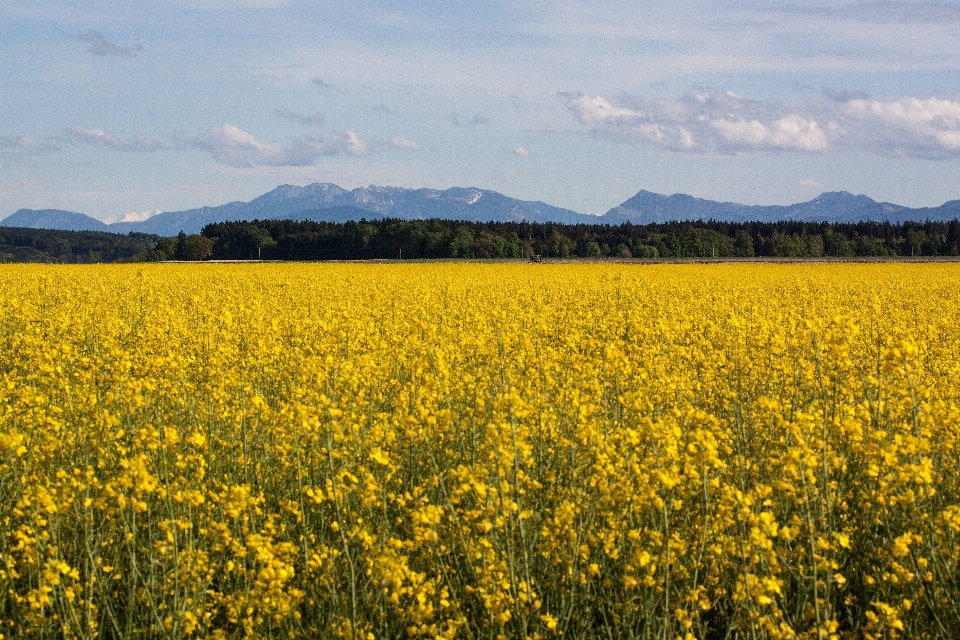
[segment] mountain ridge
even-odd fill
[[[29,209],[21,209],[0,221],[0,226],[36,229],[51,229],[67,231],[109,231],[109,225],[88,215],[64,210],[54,209],[33,210]]]
[[[261,219],[304,219],[303,214],[309,211],[311,220],[323,221],[324,217],[317,212],[330,210],[333,215],[328,221],[343,221],[343,207],[364,210],[366,219],[395,218],[410,220],[435,217],[476,221],[513,221],[526,220],[540,222],[554,221],[568,223],[596,221],[596,217],[553,206],[537,201],[521,201],[493,191],[470,187],[454,187],[446,190],[418,189],[372,185],[348,191],[332,183],[313,183],[305,186],[282,185],[248,202],[232,202],[221,206],[162,213],[141,222],[122,222],[108,225],[110,229],[123,233],[134,231],[171,235],[183,230],[187,233],[199,233],[204,225],[214,222]],[[9,224],[5,218],[0,225]]]
[[[198,233],[207,223],[261,219],[285,219],[342,222],[361,219],[396,218],[404,220],[435,218],[481,222],[557,222],[565,224],[641,224],[680,221],[710,220],[730,222],[771,222],[783,220],[842,223],[859,222],[945,221],[960,217],[960,199],[949,201],[938,207],[911,208],[886,202],[878,202],[863,194],[855,195],[845,191],[825,192],[810,201],[788,205],[751,205],[702,199],[685,194],[665,195],[643,190],[600,216],[579,213],[537,201],[522,201],[493,191],[470,187],[454,187],[444,190],[406,188],[374,185],[348,190],[331,183],[314,183],[302,186],[284,184],[247,202],[236,201],[217,206],[206,206],[182,211],[164,212],[142,221],[106,223],[81,213],[52,209],[37,210],[21,209],[0,221],[0,226],[70,230],[91,230],[124,233],[139,232],[170,236],[183,231],[189,234]]]
[[[864,195],[855,195],[845,191],[825,192],[810,201],[788,205],[748,205],[699,199],[685,194],[663,195],[642,190],[634,196],[606,213],[603,217],[613,222],[629,222],[637,224],[659,222],[709,220],[737,222],[792,220],[802,222],[850,223],[864,221],[882,222],[886,221],[895,222],[952,219],[960,209],[960,201],[956,206],[943,210],[950,202],[935,208],[912,209],[901,205],[876,201]]]

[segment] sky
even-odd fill
[[[155,213],[250,200],[280,185],[330,182],[349,189],[371,185],[417,188],[477,187],[599,215],[642,190],[750,204],[788,204],[810,200],[822,192],[842,190],[908,206],[935,206],[960,197],[960,2],[767,2],[504,0],[355,0],[4,0],[0,5],[0,218],[22,208],[55,208],[81,212],[106,221],[143,219]]]

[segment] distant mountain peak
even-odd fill
[[[824,192],[809,202],[835,203],[840,202],[875,203],[875,201],[867,196],[862,194],[855,195],[847,191],[837,191],[833,192]]]
[[[483,222],[501,221],[557,222],[567,224],[620,224],[626,222],[637,224],[692,220],[709,220],[734,222],[791,220],[814,222],[902,221],[909,220],[951,220],[960,216],[960,200],[950,201],[939,207],[912,209],[844,191],[826,192],[803,204],[766,206],[712,201],[681,193],[665,195],[643,189],[602,216],[582,214],[536,201],[514,199],[497,192],[476,187],[452,187],[444,190],[371,185],[348,190],[332,183],[313,183],[303,186],[283,184],[247,202],[240,201],[182,211],[160,213],[141,221],[131,220],[107,224],[86,215],[67,211],[21,209],[0,222],[0,226],[76,230],[94,230],[124,233],[135,231],[173,237],[179,232],[198,233],[205,225],[216,222],[263,219],[289,219],[339,222],[389,217],[410,220],[435,218]]]
[[[26,209],[21,209],[0,221],[0,226],[41,229],[55,229],[71,231],[108,231],[110,226],[86,214],[54,209],[34,210]]]
[[[603,217],[611,223],[630,221],[637,224],[691,220],[711,220],[733,222],[794,220],[812,222],[896,221],[934,219],[953,219],[957,215],[947,204],[935,209],[913,209],[889,203],[879,203],[865,195],[855,195],[846,191],[825,192],[807,202],[790,205],[778,205],[764,206],[706,200],[683,194],[667,196],[643,190],[608,212]]]
[[[331,183],[313,183],[305,186],[283,184],[248,202],[233,202],[219,206],[161,213],[141,222],[133,221],[102,225],[102,230],[121,232],[138,231],[168,236],[175,235],[182,230],[188,233],[198,233],[205,225],[216,222],[263,219],[287,219],[343,222],[349,220],[385,218],[414,219],[442,218],[475,221],[517,221],[573,223],[595,221],[595,217],[537,202],[524,201],[474,187],[457,187],[441,190],[372,185],[348,190]],[[48,217],[45,228],[58,228],[61,223]]]

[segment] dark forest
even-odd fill
[[[132,261],[145,259],[156,246],[161,237],[155,235],[135,232],[121,234],[97,231],[74,231],[5,227],[0,227],[0,262],[83,263]]]
[[[565,225],[557,223],[495,222],[482,223],[440,220],[407,221],[386,219],[343,223],[279,221],[272,220],[214,223],[203,228],[201,236],[210,242],[210,258],[219,259],[310,260],[393,259],[459,259],[528,258],[536,254],[548,258],[685,258],[786,257],[790,258],[914,256],[960,256],[960,222],[892,223],[863,222],[852,224],[793,222],[764,223],[682,222],[641,225]],[[181,248],[191,242],[191,235],[178,239]],[[167,241],[168,250],[175,243]]]
[[[960,222],[859,223],[847,224],[795,222],[678,222],[641,225],[565,225],[557,223],[497,222],[479,223],[433,219],[411,221],[381,219],[342,223],[278,220],[263,220],[215,223],[205,226],[201,234],[166,238],[140,233],[121,234],[34,229],[0,228],[0,261],[73,263],[180,260],[298,260],[302,261],[382,259],[525,259],[538,255],[548,258],[630,258],[653,259],[696,258],[802,258],[919,257],[960,256]]]

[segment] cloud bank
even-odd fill
[[[101,149],[125,152],[145,152],[161,150],[166,147],[157,142],[143,137],[138,137],[132,140],[123,141],[111,135],[100,129],[86,128],[75,125],[66,130],[66,139],[75,143],[87,144]]]
[[[905,97],[894,100],[873,100],[861,93],[823,90],[823,100],[795,108],[746,98],[733,92],[712,90],[686,93],[675,100],[649,100],[627,96],[613,102],[601,96],[565,93],[560,95],[570,113],[596,134],[626,143],[650,145],[670,150],[704,153],[741,154],[756,152],[804,152],[808,153],[862,151],[883,155],[931,159],[960,159],[960,101],[934,97]]]
[[[181,136],[181,142],[190,147],[207,151],[219,162],[233,167],[248,168],[259,166],[308,166],[314,164],[320,157],[343,155],[358,157],[370,155],[383,146],[410,151],[418,149],[419,145],[413,141],[397,137],[386,143],[361,138],[353,131],[336,132],[328,135],[315,135],[303,136],[288,144],[262,140],[232,124],[225,124],[211,130],[203,137]]]
[[[960,102],[935,98],[908,98],[888,102],[860,99],[851,100],[842,104],[840,118],[842,126],[839,132],[838,141],[846,146],[892,155],[933,159],[960,159]]]
[[[56,138],[59,142],[75,146],[91,146],[102,150],[129,153],[138,153],[167,150],[199,149],[210,153],[217,162],[239,168],[250,168],[258,166],[297,167],[313,165],[320,157],[341,155],[359,157],[371,155],[383,149],[391,149],[408,152],[419,151],[418,142],[397,135],[388,140],[363,139],[353,131],[342,131],[324,135],[307,135],[299,137],[288,143],[262,140],[231,123],[212,128],[202,137],[182,132],[171,137],[171,143],[161,143],[142,136],[125,141],[101,129],[73,125]],[[31,152],[55,151],[61,148],[21,134],[16,136],[0,136],[0,148]]]

